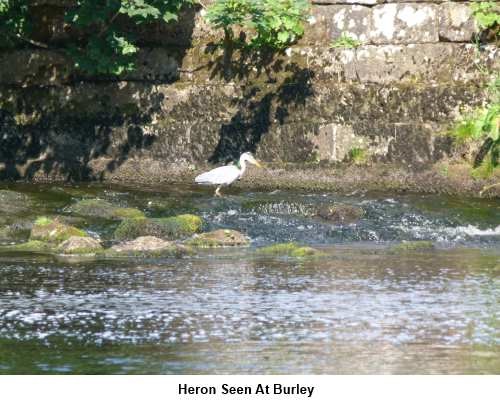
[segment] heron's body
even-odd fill
[[[219,167],[199,175],[195,178],[195,183],[206,185],[216,185],[218,186],[215,192],[215,196],[221,196],[220,189],[223,186],[227,186],[240,178],[244,173],[246,169],[246,162],[249,162],[260,167],[260,165],[250,153],[243,153],[240,158],[238,166],[233,164]]]

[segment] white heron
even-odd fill
[[[206,185],[216,185],[218,186],[215,191],[215,196],[221,197],[222,195],[220,192],[221,187],[229,185],[240,178],[244,173],[246,169],[246,162],[256,165],[258,167],[262,167],[260,163],[254,158],[250,152],[245,152],[240,157],[239,161],[235,164],[219,167],[199,175],[195,179],[195,183]]]

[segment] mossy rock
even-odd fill
[[[338,224],[345,224],[354,223],[358,221],[362,218],[364,214],[364,210],[362,208],[354,206],[342,204],[335,204],[333,205],[320,207],[317,213],[317,216],[325,220]]]
[[[297,245],[297,244],[292,242],[290,243],[286,243],[276,244],[264,247],[257,250],[257,253],[267,255],[283,256],[298,257],[302,257],[317,256],[323,254],[318,250],[310,247]]]
[[[25,194],[9,190],[0,190],[0,214],[5,215],[9,215],[16,214],[24,212],[29,211],[33,203],[31,199]]]
[[[58,245],[57,250],[58,253],[67,254],[95,254],[103,251],[101,244],[95,239],[90,237],[72,236],[65,241]]]
[[[32,221],[24,221],[20,220],[22,221],[17,221],[11,224],[0,227],[0,240],[13,240],[28,239],[29,237],[32,226]]]
[[[389,251],[393,253],[420,252],[431,251],[435,249],[434,244],[430,241],[405,241],[391,247]]]
[[[203,225],[203,221],[199,216],[188,214],[178,215],[178,216],[162,218],[135,218],[123,220],[115,231],[114,236],[116,240],[130,240],[135,239],[141,236],[153,236],[172,240],[187,237],[201,231]]]
[[[73,236],[85,237],[89,235],[84,231],[70,225],[64,224],[55,218],[39,217],[35,222],[31,230],[30,239],[33,240],[38,240],[50,243],[59,243],[64,241]]]
[[[188,245],[203,248],[223,247],[238,246],[249,246],[249,238],[245,235],[239,232],[234,230],[225,229],[221,229],[210,232],[200,234],[195,236],[191,239],[186,242]]]
[[[107,257],[181,257],[192,253],[192,250],[188,247],[152,236],[142,236],[130,241],[126,241],[113,246],[105,251],[104,254]]]
[[[54,246],[52,244],[38,240],[31,240],[24,243],[13,245],[5,245],[0,247],[0,251],[7,252],[33,253],[43,253],[47,254],[49,253],[53,253]]]
[[[72,213],[81,216],[99,218],[113,220],[121,220],[131,218],[141,218],[145,216],[143,212],[135,208],[125,208],[114,205],[106,200],[98,199],[85,199],[73,204],[69,209]]]

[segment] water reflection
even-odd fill
[[[34,367],[40,372],[86,372],[245,372],[334,373],[351,372],[499,372],[498,349],[500,342],[498,323],[500,313],[499,256],[497,252],[482,249],[440,250],[431,254],[412,253],[397,257],[380,250],[345,246],[325,250],[327,256],[314,260],[269,259],[241,250],[226,251],[219,256],[211,253],[193,259],[140,262],[94,262],[68,266],[48,259],[42,264],[17,258],[3,263],[0,275],[0,335],[2,339],[0,370],[22,372],[24,368]],[[21,350],[25,346],[42,353],[35,356],[40,365]],[[88,351],[89,359],[80,361],[76,353]],[[49,353],[60,353],[52,361]]]

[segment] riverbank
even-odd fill
[[[231,185],[225,192],[231,193],[230,189],[260,190],[271,191],[275,190],[328,191],[348,193],[376,192],[438,194],[467,197],[500,198],[500,187],[492,187],[480,195],[483,188],[500,182],[500,174],[498,170],[486,179],[474,176],[469,162],[451,162],[441,161],[421,168],[406,168],[392,164],[382,163],[373,163],[361,165],[351,164],[331,164],[313,163],[305,164],[279,163],[267,163],[264,169],[249,168],[241,180]],[[109,169],[111,159],[97,159],[88,163],[84,170],[89,180],[136,188],[147,188],[178,183],[186,185],[193,184],[193,180],[196,175],[213,167],[207,165],[181,164],[177,165],[150,159],[129,159],[113,170]],[[67,180],[67,167],[63,164],[64,170],[45,173],[43,169],[31,173],[31,182],[38,183],[63,182]],[[79,170],[76,164],[71,173],[75,174]]]

